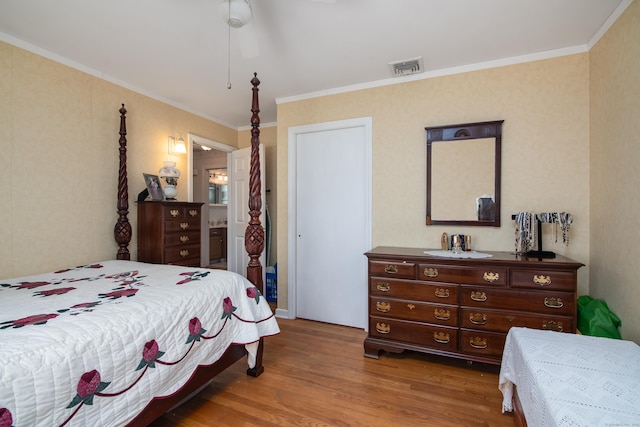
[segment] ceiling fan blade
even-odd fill
[[[256,27],[252,16],[250,21],[247,24],[236,30],[237,34],[239,47],[242,57],[248,59],[257,57],[259,54],[259,48]]]

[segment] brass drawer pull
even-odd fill
[[[442,321],[450,320],[451,316],[450,310],[446,309],[440,309],[436,308],[434,311],[434,317],[438,320],[444,320]]]
[[[379,291],[384,292],[388,292],[390,291],[390,287],[389,283],[385,283],[387,282],[383,283],[379,283],[376,285],[376,289]]]
[[[562,322],[550,321],[546,321],[545,319],[542,324],[542,329],[545,330],[550,330],[559,332],[563,332],[563,326]]]
[[[487,322],[487,318],[486,314],[480,313],[473,313],[469,315],[469,320],[472,324],[479,325],[485,325]]]
[[[193,217],[199,216],[197,215],[199,214],[198,210],[193,209],[189,211],[189,214]]]
[[[536,284],[542,286],[546,286],[551,285],[552,281],[550,276],[538,275],[534,275],[532,281]]]
[[[434,339],[437,343],[446,344],[450,342],[450,334],[442,331],[438,331],[434,332]]]
[[[439,298],[448,298],[450,295],[450,293],[449,289],[443,288],[436,288],[435,292],[435,296]]]
[[[544,299],[544,304],[546,307],[553,308],[562,308],[564,304],[563,303],[560,298],[550,297],[548,297]]]
[[[397,274],[398,270],[397,266],[393,265],[389,265],[385,266],[385,273],[390,274]]]
[[[180,236],[180,241],[183,243],[185,243],[189,241],[189,237],[185,235],[181,235],[183,236]]]
[[[473,301],[480,302],[484,302],[488,300],[486,293],[481,291],[472,291],[470,295],[470,297]]]
[[[176,209],[170,209],[169,212],[172,217],[176,217],[178,216],[180,211]]]
[[[178,253],[184,258],[185,258],[189,256],[189,251],[187,250],[182,250]]]
[[[185,230],[189,228],[189,223],[183,222],[181,223],[180,224],[180,228],[183,230]]]
[[[489,346],[488,345],[486,338],[476,337],[472,338],[469,343],[471,347],[478,349],[485,349]]]
[[[438,268],[428,267],[424,269],[424,275],[425,277],[434,278],[438,277]]]
[[[376,331],[381,334],[386,334],[390,333],[390,327],[388,324],[384,323],[376,323]]]
[[[417,307],[413,304],[409,303],[408,305],[407,303],[407,308],[409,308],[409,310],[412,310],[416,308]]]
[[[492,283],[497,281],[500,279],[500,275],[499,273],[489,272],[484,272],[483,275],[483,280],[485,280],[487,282]]]
[[[376,302],[376,310],[380,312],[384,312],[385,313],[390,311],[391,309],[390,304],[387,302]]]

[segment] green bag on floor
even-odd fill
[[[578,297],[578,304],[577,308],[578,314],[578,329],[584,335],[622,339],[617,327],[621,326],[621,321],[618,316],[609,309],[605,301],[593,298],[586,295]]]

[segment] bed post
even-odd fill
[[[250,181],[249,207],[250,220],[245,233],[245,247],[250,258],[247,268],[247,277],[260,291],[264,295],[262,268],[259,258],[264,249],[264,230],[260,221],[260,216],[262,204],[261,196],[260,163],[259,151],[260,139],[260,129],[258,86],[260,82],[255,72],[251,81],[252,87],[251,146]],[[257,351],[255,367],[247,370],[247,374],[255,377],[260,375],[263,371],[262,358],[264,343],[261,337]]]
[[[119,248],[117,254],[117,260],[130,260],[130,254],[128,249],[128,245],[131,239],[132,231],[131,226],[128,220],[128,187],[126,161],[126,114],[127,110],[125,108],[123,103],[119,110],[120,114],[119,163],[118,190],[118,200],[117,204],[118,218],[117,222],[114,228],[114,236]]]
[[[259,112],[258,86],[260,82],[257,77],[257,73],[254,73],[254,77],[251,81],[253,88],[251,126],[251,155],[249,188],[250,192],[248,205],[250,218],[245,235],[245,246],[250,258],[247,268],[247,278],[264,294],[262,274],[262,267],[259,258],[264,249],[264,230],[261,225],[260,218],[262,203],[261,197],[260,164],[259,152],[260,138],[260,132],[259,127],[260,123]]]

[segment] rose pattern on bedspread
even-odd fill
[[[0,427],[12,427],[12,425],[13,421],[11,412],[6,408],[0,408]]]
[[[62,283],[74,283],[94,281],[103,278],[116,280],[116,285],[111,292],[98,294],[99,299],[113,301],[123,297],[134,297],[141,286],[146,286],[142,280],[146,275],[140,276],[138,270],[134,270],[108,275],[100,275],[93,277],[79,278],[62,278],[56,281],[22,282],[18,285],[0,284],[1,288],[17,290],[29,290],[49,285],[58,285]],[[88,312],[100,305],[100,301],[94,301],[74,305],[70,307],[56,310],[57,314],[53,313],[42,313],[14,320],[0,322],[0,329],[11,328],[18,328],[29,325],[45,325],[47,321],[55,318],[62,313],[67,313],[71,315],[78,315],[84,311]],[[179,273],[183,279],[176,281],[176,285],[183,285],[206,277],[211,273],[208,271],[194,271]],[[78,288],[72,287],[43,290],[33,292],[33,296],[48,297],[70,293]],[[98,269],[104,267],[100,264],[92,264],[84,266],[79,266],[73,269],[58,270],[53,274],[59,274],[82,269]],[[247,289],[247,295],[258,303],[261,295],[256,287]]]
[[[134,348],[114,368],[102,366],[103,360],[111,360],[101,354],[99,359],[93,356],[78,359],[80,364],[66,366],[71,375],[65,387],[56,389],[56,394],[66,396],[54,405],[56,416],[45,424],[66,426],[85,423],[87,416],[117,400],[117,396],[137,395],[147,393],[148,384],[157,381],[160,374],[151,375],[161,369],[165,377],[170,369],[192,369],[194,358],[214,349],[219,356],[232,344],[246,345],[257,342],[257,338],[278,332],[274,314],[266,308],[266,301],[259,290],[244,278],[238,283],[224,272],[221,283],[221,292],[200,294],[213,283],[217,284],[221,272],[182,268],[174,272],[170,266],[164,266],[162,273],[150,270],[147,265],[128,270],[116,261],[108,261],[101,273],[102,264],[92,264],[41,275],[0,283],[0,301],[21,295],[39,302],[34,309],[28,301],[20,305],[21,309],[4,311],[4,318],[0,317],[0,340],[4,334],[14,335],[13,329],[23,328],[27,331],[48,331],[48,324],[54,325],[57,332],[68,323],[71,316],[86,319],[80,324],[93,325],[94,314],[104,316],[132,300],[136,311],[141,303],[163,301],[178,286],[183,289],[180,294],[194,295],[194,299],[186,299],[180,322],[161,326],[142,323],[141,331],[147,331],[141,343],[134,339],[141,336],[139,331],[122,343]],[[8,393],[0,401],[0,427],[24,427],[24,399],[15,402]],[[40,378],[40,390],[56,386],[47,376]],[[265,335],[254,335],[256,330],[252,325],[264,325]],[[246,311],[249,306],[256,307],[256,311]],[[173,335],[162,335],[171,329]],[[90,268],[95,274],[86,274]],[[37,310],[36,314],[28,313]]]
[[[66,408],[69,409],[78,406],[60,426],[62,427],[69,423],[83,405],[93,405],[94,396],[103,397],[115,397],[127,392],[139,382],[149,369],[156,369],[156,364],[169,366],[179,364],[191,351],[196,343],[202,339],[207,340],[218,337],[229,321],[235,318],[242,322],[260,323],[271,318],[273,314],[269,317],[258,321],[243,319],[234,313],[237,309],[230,297],[224,297],[222,305],[222,317],[225,321],[219,331],[209,336],[203,335],[207,330],[203,328],[200,320],[196,316],[190,320],[188,326],[188,334],[185,345],[189,345],[184,354],[175,361],[166,361],[159,359],[166,354],[160,348],[156,340],[146,342],[142,351],[142,358],[135,369],[137,371],[143,369],[139,376],[130,384],[118,391],[110,393],[103,392],[113,383],[109,382],[102,382],[100,373],[96,370],[85,373],[81,376],[77,386],[77,394]],[[247,297],[252,299],[259,298],[261,294],[257,288],[247,288]],[[4,427],[1,423],[0,427]]]

